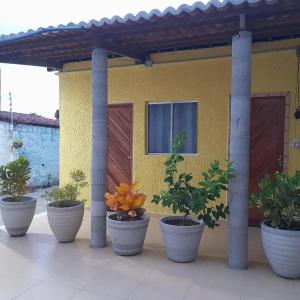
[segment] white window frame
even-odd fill
[[[185,152],[180,154],[184,155],[195,156],[199,154],[198,151],[198,113],[199,101],[197,100],[178,100],[176,101],[172,101],[152,102],[147,102],[147,124],[146,128],[147,132],[146,145],[146,153],[147,155],[156,156],[164,156],[172,154],[170,153],[172,152],[159,153],[155,153],[149,152],[149,134],[148,136],[149,130],[149,120],[148,115],[149,117],[148,110],[149,106],[151,105],[170,104],[171,106],[171,114],[170,123],[171,121],[170,128],[171,128],[170,133],[170,149],[172,148],[173,138],[173,106],[174,104],[191,103],[197,103],[197,118],[196,127],[197,147],[196,152]]]

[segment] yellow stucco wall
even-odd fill
[[[163,64],[148,68],[142,66],[118,68],[110,68],[109,73],[109,103],[133,103],[134,116],[133,137],[133,177],[141,182],[141,189],[149,196],[145,207],[152,212],[167,212],[149,202],[152,195],[165,187],[163,183],[164,170],[163,166],[166,156],[157,156],[146,155],[145,131],[146,119],[146,103],[150,101],[189,100],[199,100],[198,109],[198,155],[187,156],[182,167],[188,172],[192,172],[197,182],[202,170],[208,167],[209,163],[214,159],[225,160],[228,155],[228,109],[230,91],[231,71],[231,57],[224,57],[205,60],[194,61],[177,64]],[[68,171],[79,168],[87,174],[90,182],[91,140],[91,71],[76,71],[59,73],[60,83],[60,117],[61,121],[60,166],[60,173],[61,183],[65,183],[68,179]],[[253,76],[252,93],[268,93],[291,92],[291,108],[289,126],[289,173],[293,173],[296,169],[300,169],[300,151],[295,149],[291,145],[297,130],[300,139],[300,125],[298,120],[298,129],[292,115],[295,109],[296,67],[296,61],[295,50],[286,50],[267,53],[253,54]],[[86,198],[90,200],[89,189],[87,188],[84,193]]]

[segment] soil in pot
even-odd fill
[[[115,253],[119,255],[126,256],[136,255],[142,252],[144,242],[150,218],[149,214],[144,214],[143,217],[132,220],[125,220],[119,221],[116,214],[111,215],[107,216],[108,231],[112,242],[112,246]]]
[[[127,216],[126,217],[122,216],[122,217],[120,220],[117,214],[114,213],[112,214],[108,217],[112,220],[119,221],[129,221],[133,222],[141,220],[143,220],[143,218],[142,217],[130,218]]]
[[[32,197],[24,196],[21,201],[15,201],[10,197],[5,197],[0,200],[1,213],[4,224],[9,235],[13,237],[22,236],[26,234],[35,214],[37,199]]]
[[[189,217],[185,222],[186,226],[183,226],[184,217],[170,216],[170,217],[161,218],[160,225],[165,244],[167,255],[169,259],[178,262],[190,262],[194,260],[197,256],[198,250],[200,243],[201,238],[204,227],[204,223],[193,218]]]
[[[63,203],[63,206],[58,207],[51,203],[47,205],[47,212],[48,220],[50,227],[58,242],[64,243],[71,242],[74,240],[79,230],[82,223],[84,212],[84,203],[77,201],[67,201]]]
[[[199,225],[199,222],[193,221],[195,220],[188,219],[184,221],[182,220],[184,219],[173,219],[169,220],[166,220],[165,223],[170,225],[179,226],[190,226]]]

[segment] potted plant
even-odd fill
[[[149,214],[145,214],[145,209],[142,207],[145,201],[146,196],[138,191],[138,182],[135,182],[130,185],[122,183],[117,187],[117,191],[113,194],[106,193],[105,196],[107,205],[114,213],[107,216],[107,222],[109,234],[111,239],[114,252],[119,255],[124,255],[126,256],[139,254],[142,250],[150,218]]]
[[[10,236],[23,236],[27,231],[31,223],[35,213],[37,200],[33,197],[25,196],[27,183],[30,179],[30,163],[28,159],[21,155],[18,159],[0,167],[0,188],[5,197],[0,200],[1,213],[3,221],[7,231]]]
[[[18,149],[22,147],[23,146],[23,142],[21,140],[17,139],[15,139],[12,144],[12,147],[16,149]]]
[[[291,278],[300,278],[300,171],[293,176],[289,176],[278,172],[272,177],[267,175],[260,181],[259,186],[260,189],[258,193],[252,195],[250,199],[250,205],[258,208],[264,216],[264,220],[261,224],[261,231],[264,250],[274,272],[282,277]]]
[[[45,193],[43,196],[47,202],[47,214],[50,227],[58,242],[64,243],[71,242],[74,240],[79,230],[82,223],[84,212],[84,204],[85,200],[79,200],[80,191],[83,187],[87,186],[86,177],[83,171],[77,170],[69,173],[72,180],[72,182],[60,188],[58,187],[54,188],[50,191]]]
[[[170,208],[174,214],[180,213],[181,215],[171,216],[165,217],[160,220],[160,225],[164,240],[168,258],[177,262],[189,262],[194,260],[197,256],[199,245],[205,224],[210,228],[217,226],[220,219],[225,218],[230,209],[222,203],[213,206],[213,202],[219,199],[223,190],[227,190],[227,186],[230,180],[233,176],[233,170],[230,163],[227,163],[226,169],[222,171],[219,161],[212,162],[208,171],[202,173],[203,179],[195,186],[191,183],[193,176],[189,173],[184,173],[178,174],[177,164],[184,161],[184,157],[179,152],[184,149],[185,137],[185,133],[181,132],[175,138],[172,148],[172,153],[165,163],[165,181],[168,185],[168,190],[153,196],[152,202]]]

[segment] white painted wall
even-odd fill
[[[4,165],[11,161],[16,159],[20,156],[23,155],[29,159],[31,170],[31,179],[29,183],[30,185],[39,187],[43,186],[57,185],[59,177],[59,145],[59,129],[47,127],[18,124],[14,126],[13,140],[18,139],[22,141],[23,145],[21,148],[12,150],[11,146],[12,144],[12,140],[9,123],[0,121],[0,165]]]
[[[12,160],[16,157],[16,153],[12,153],[11,146],[12,142],[11,141],[10,129],[10,125],[9,123],[0,121],[0,165],[6,164]]]

